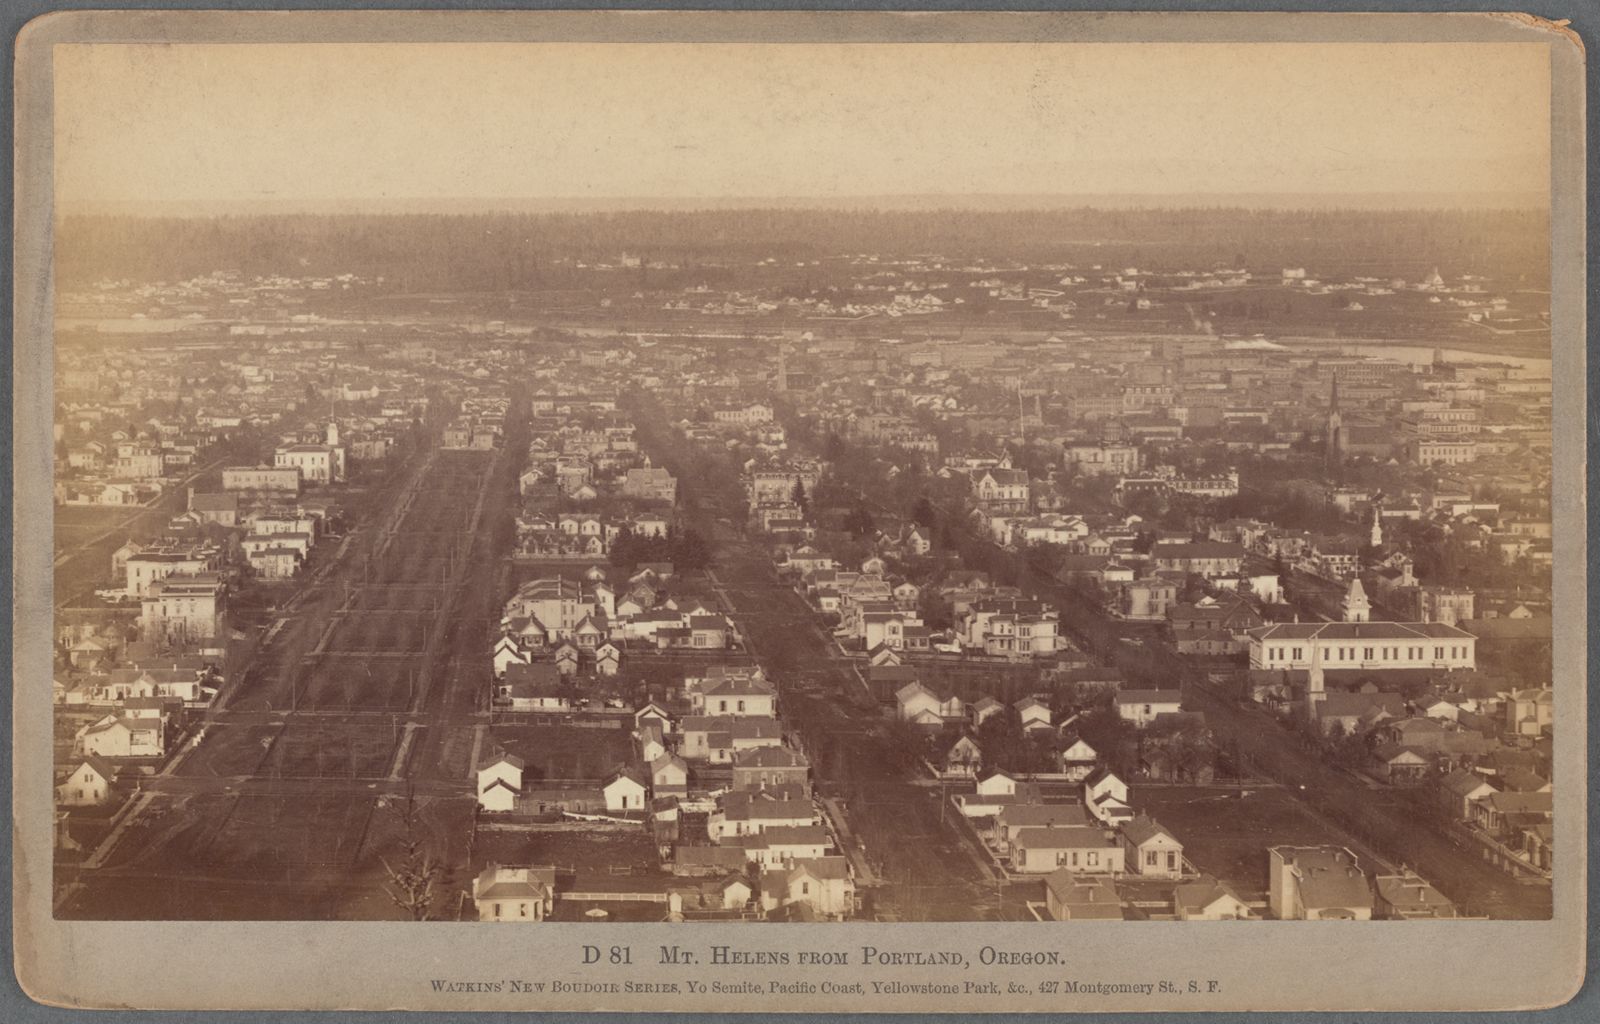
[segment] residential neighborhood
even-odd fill
[[[1547,310],[1501,268],[1443,246],[1387,270],[1316,253],[1218,262],[1154,247],[1136,263],[1111,253],[841,252],[789,261],[730,255],[714,269],[681,256],[553,253],[545,270],[569,286],[518,306],[484,295],[423,302],[363,268],[267,273],[221,268],[172,280],[69,279],[62,288],[55,457],[57,910],[62,916],[571,921],[974,921],[1541,918],[1551,913],[1554,705],[1564,686],[1553,674],[1552,412]]]

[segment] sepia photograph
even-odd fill
[[[1331,18],[1179,23],[1165,16],[850,16],[536,15],[489,23],[440,15],[395,20],[193,14],[44,21],[19,58],[17,704],[18,872],[18,969],[47,1002],[105,1005],[89,950],[147,927],[162,974],[135,1006],[947,1010],[1497,1008],[1487,990],[1347,989],[1329,976],[1248,996],[1254,948],[1339,950],[1376,976],[1428,946],[1516,935],[1496,971],[1531,962],[1503,1007],[1558,1003],[1582,980],[1585,721],[1581,46],[1535,18]],[[257,951],[309,935],[303,989],[246,977],[196,986],[167,959],[207,935]],[[346,948],[411,980],[379,995],[310,963]],[[491,946],[520,970],[464,957]]]

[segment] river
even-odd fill
[[[1349,354],[1390,358],[1415,365],[1432,363],[1436,350],[1447,363],[1496,363],[1516,366],[1522,371],[1521,376],[1533,378],[1549,378],[1552,374],[1552,358],[1474,351],[1456,348],[1399,342],[1342,342],[1336,339],[1281,339],[1279,343],[1294,347],[1332,347]]]

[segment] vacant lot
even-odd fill
[[[159,797],[126,829],[106,862],[107,868],[156,870],[173,875],[205,873],[212,862],[207,852],[217,832],[231,812],[235,797],[217,794],[171,798]]]
[[[352,609],[377,611],[390,610],[421,612],[436,611],[443,600],[443,587],[424,586],[387,588],[373,587],[363,588],[353,595],[351,605]]]
[[[441,584],[447,580],[450,563],[448,556],[449,542],[427,543],[398,534],[381,559],[374,567],[374,581],[381,583],[416,584]]]
[[[626,728],[593,728],[554,724],[503,724],[497,721],[485,741],[484,754],[499,749],[522,758],[526,766],[524,778],[525,785],[550,779],[599,781],[632,757],[631,731]]]
[[[84,542],[113,527],[131,516],[132,511],[126,508],[104,507],[58,506],[54,507],[54,528],[55,542],[58,549]]]
[[[185,757],[176,770],[177,774],[185,776],[242,776],[254,774],[270,749],[275,738],[281,730],[281,725],[246,725],[212,724],[207,726],[205,736],[200,745]]]
[[[298,719],[285,726],[269,756],[261,766],[260,773],[290,778],[377,779],[387,775],[401,730],[390,722],[381,723]]]
[[[342,792],[321,792],[285,796],[253,795],[240,797],[201,858],[207,873],[215,876],[283,880],[345,877],[355,862],[374,807],[373,797]]]
[[[299,667],[300,677],[297,684],[296,707],[317,710],[401,710],[408,706],[412,698],[413,674],[418,670],[411,659],[374,658],[357,654],[323,654],[306,666]]]
[[[427,636],[436,621],[427,612],[405,611],[385,611],[381,612],[346,612],[338,616],[325,650],[342,653],[366,652],[383,653],[420,652],[426,645]]]
[[[1249,789],[1239,798],[1231,787],[1136,787],[1131,798],[1136,809],[1154,817],[1184,844],[1184,855],[1201,871],[1232,883],[1246,899],[1263,897],[1267,887],[1267,848],[1278,845],[1347,845],[1360,856],[1364,851],[1351,838],[1316,819],[1288,792],[1280,788]]]
[[[602,827],[575,824],[531,831],[479,827],[474,840],[473,861],[475,870],[481,870],[486,863],[549,865],[577,873],[580,880],[639,874],[652,876],[660,874],[660,858],[653,839],[643,827]]]
[[[124,877],[98,875],[57,913],[62,919],[155,921],[200,920],[250,920],[275,921],[326,920],[335,918],[343,901],[340,883],[332,882],[306,882],[293,885],[247,880],[219,880],[190,878]]]

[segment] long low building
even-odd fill
[[[1325,671],[1410,669],[1446,671],[1475,668],[1476,637],[1460,628],[1437,622],[1332,622],[1328,623],[1280,623],[1248,631],[1250,668],[1269,670],[1308,670],[1312,667],[1314,653],[1320,647],[1320,664]]]

